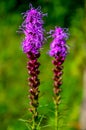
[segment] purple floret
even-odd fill
[[[24,53],[33,52],[31,53],[37,54],[42,47],[44,43],[44,36],[43,21],[42,19],[44,15],[39,9],[36,9],[31,6],[31,9],[25,12],[24,15],[24,22],[22,24],[21,28],[23,32],[25,35],[25,37],[22,43],[22,46]]]
[[[54,31],[51,32],[51,37],[52,35],[53,40],[50,46],[50,48],[49,55],[54,57],[57,58],[60,56],[61,57],[65,58],[68,52],[67,44],[66,43],[67,38],[68,40],[69,35],[67,31],[67,28],[66,30],[59,27],[56,27]]]

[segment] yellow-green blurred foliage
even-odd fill
[[[54,26],[58,26],[65,27],[69,28],[70,36],[68,43],[70,47],[70,51],[64,64],[64,68],[63,81],[61,97],[62,97],[61,102],[60,108],[61,118],[59,124],[61,130],[78,130],[79,125],[79,121],[80,107],[82,99],[83,82],[83,71],[85,66],[86,54],[86,27],[86,23],[85,25],[86,20],[84,14],[85,9],[84,8],[84,1],[78,0],[67,0],[69,1],[61,0],[23,0],[0,0],[0,130],[27,130],[27,128],[23,122],[19,121],[20,118],[28,120],[31,116],[28,110],[29,106],[28,92],[29,86],[28,88],[27,80],[28,76],[26,67],[27,61],[26,55],[22,53],[21,44],[23,36],[15,32],[19,30],[18,29],[22,22],[22,18],[21,13],[26,11],[29,7],[29,3],[32,3],[36,7],[40,5],[44,13],[48,13],[48,17],[44,18],[45,24],[44,26],[47,31],[54,28]],[[47,54],[51,40],[49,40],[44,46],[41,52],[41,56],[39,60],[41,64],[40,69],[40,73],[39,77],[41,82],[40,88],[40,97],[39,99],[40,105],[38,109],[41,115],[44,115],[44,118],[41,126],[50,125],[42,128],[44,130],[54,130],[53,125],[54,127],[54,106],[52,96],[53,98],[53,83],[52,79],[53,75],[52,70],[53,66],[51,62],[52,58],[47,55]]]

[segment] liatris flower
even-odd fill
[[[54,101],[56,109],[56,130],[57,130],[57,125],[58,121],[57,123],[58,113],[58,106],[60,102],[60,94],[61,90],[60,86],[62,85],[62,80],[63,68],[62,64],[64,63],[66,56],[68,52],[68,47],[66,43],[66,39],[67,40],[69,35],[67,31],[67,28],[66,30],[59,27],[56,27],[54,31],[50,31],[50,33],[53,39],[52,44],[51,42],[50,48],[49,55],[55,58],[52,62],[55,66],[54,70],[53,68],[54,75],[54,79],[53,77],[54,83]]]
[[[57,27],[56,26],[55,31],[50,32],[52,33],[52,36],[53,40],[50,46],[50,48],[49,55],[54,57],[57,58],[60,56],[63,56],[61,57],[65,58],[67,54],[67,48],[66,41],[68,38],[68,33],[66,28],[66,32],[65,29],[59,28],[61,27]]]
[[[42,48],[42,47],[44,43],[44,32],[43,25],[44,23],[42,19],[46,14],[43,14],[40,10],[40,8],[35,9],[35,8],[32,7],[32,5],[30,5],[31,7],[31,9],[27,11],[24,13],[23,12],[24,18],[24,23],[23,21],[21,28],[19,29],[23,30],[23,32],[25,35],[25,39],[23,41],[22,46],[24,53],[31,52],[34,54],[35,54],[39,53],[39,49]]]
[[[20,29],[22,30],[25,35],[25,39],[23,41],[22,46],[24,53],[26,53],[29,60],[27,64],[28,74],[29,72],[30,77],[28,78],[29,82],[30,90],[29,88],[30,96],[29,96],[31,103],[30,101],[31,106],[30,111],[32,112],[33,116],[33,122],[34,120],[32,128],[34,130],[36,130],[37,124],[38,113],[37,110],[38,106],[39,102],[38,104],[39,91],[38,87],[40,83],[40,80],[38,78],[39,71],[38,69],[40,64],[37,60],[40,56],[40,47],[41,49],[44,43],[44,32],[43,25],[44,23],[42,19],[46,14],[43,14],[38,7],[37,9],[36,9],[31,6],[33,5],[30,5],[30,10],[29,10],[24,13],[23,12],[24,17],[24,21]]]

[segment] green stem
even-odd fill
[[[57,97],[55,100],[55,130],[58,130],[58,126],[59,120],[58,121],[59,115],[58,108]]]
[[[37,110],[36,108],[33,118],[33,123],[32,130],[37,130],[38,122],[38,115]]]
[[[56,109],[55,112],[55,130],[59,129],[58,128],[58,112],[57,108],[58,108],[56,104],[55,109]]]
[[[37,125],[35,121],[33,121],[33,123],[32,130],[37,130]]]

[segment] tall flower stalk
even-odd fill
[[[46,14],[43,14],[40,9],[39,7],[36,9],[31,6],[33,5],[30,5],[30,10],[29,10],[24,13],[23,14],[24,22],[22,24],[21,28],[20,28],[23,32],[25,35],[25,37],[22,43],[22,46],[23,52],[27,54],[28,61],[27,63],[27,67],[29,75],[28,82],[30,83],[28,83],[30,87],[29,89],[29,93],[30,105],[31,105],[30,110],[32,113],[32,119],[33,121],[32,130],[36,130],[37,129],[38,117],[38,113],[37,109],[39,104],[38,100],[39,96],[39,87],[38,87],[40,84],[40,79],[39,81],[38,76],[40,72],[38,68],[39,68],[40,64],[38,61],[38,59],[40,56],[40,47],[41,49],[44,43],[44,32],[43,25],[44,23],[42,19]]]
[[[59,129],[58,128],[59,110],[58,112],[58,108],[59,106],[61,95],[60,97],[61,87],[60,87],[62,84],[62,78],[63,70],[63,66],[62,64],[64,63],[66,56],[68,52],[68,47],[66,43],[66,41],[68,38],[68,34],[67,29],[63,29],[59,27],[56,27],[55,30],[50,31],[51,37],[52,35],[53,40],[50,46],[49,56],[50,54],[50,56],[55,58],[54,59],[52,62],[54,64],[55,68],[53,70],[54,76],[53,81],[54,79],[54,90],[53,88],[54,93],[54,97],[55,111],[55,130]]]

